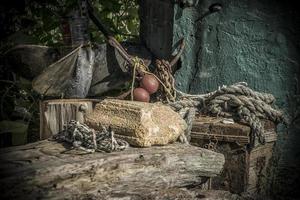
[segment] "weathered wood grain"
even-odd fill
[[[92,112],[95,104],[101,100],[93,99],[55,99],[53,100],[47,100],[40,102],[40,139],[48,139],[53,135],[58,133],[58,132],[63,130],[63,126],[71,120],[75,120],[84,123],[84,118],[85,114]]]
[[[241,145],[249,144],[250,142],[250,128],[251,127],[236,123],[230,124],[228,124],[222,123],[222,118],[211,117],[205,116],[198,116],[195,120],[193,124],[191,135],[192,141],[197,143],[198,142],[202,140],[222,141],[229,142],[233,142],[237,143]]]
[[[198,116],[195,120],[193,124],[191,135],[192,141],[197,143],[201,140],[207,140],[229,142],[233,142],[243,146],[251,143],[251,128],[244,124],[240,123],[236,123],[228,124],[222,123],[222,118],[211,117],[205,116]],[[262,120],[262,124],[265,130],[265,139],[266,143],[273,142],[277,140],[276,127],[274,123],[268,120]],[[259,146],[260,144],[256,137],[253,146]]]
[[[263,145],[258,146],[251,150],[248,157],[249,161],[248,160],[249,165],[248,178],[247,188],[247,192],[251,194],[264,194],[265,196],[266,191],[268,175],[269,175],[267,170],[270,166],[271,159],[273,155],[274,142],[270,142]]]
[[[204,177],[213,177],[220,173],[224,163],[224,156],[221,154],[193,146],[180,144],[174,144],[165,146],[146,148],[130,148],[122,152],[85,154],[74,150],[66,151],[63,145],[52,141],[42,141],[40,142],[17,147],[2,149],[0,151],[0,158],[1,162],[0,173],[1,194],[4,199],[31,199],[46,198],[65,199],[87,197],[91,196],[97,199],[116,199],[119,197],[128,197],[128,199],[132,199],[149,195],[155,196],[160,194],[164,191],[177,191],[176,195],[182,194],[181,192],[200,185]]]
[[[195,119],[195,120],[193,124],[193,131],[197,131],[204,132],[212,134],[232,135],[235,136],[242,136],[249,137],[250,129],[250,127],[242,124],[236,123],[229,124],[223,123],[221,122],[225,119],[221,118],[220,118],[205,116],[200,116]]]
[[[263,124],[265,131],[266,144],[262,145],[255,139],[254,144],[249,146],[251,140],[250,127],[245,125],[236,123],[232,124],[222,124],[222,118],[218,118],[201,116],[195,120],[191,135],[191,142],[196,145],[203,147],[211,141],[217,144],[215,147],[216,151],[224,154],[226,160],[221,175],[212,179],[212,188],[215,189],[227,190],[233,193],[241,194],[246,193],[252,195],[262,196],[266,195],[267,181],[268,175],[267,171],[269,167],[273,152],[274,143],[277,139],[276,129],[275,124],[270,121],[264,120]]]

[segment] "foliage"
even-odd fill
[[[62,45],[61,21],[68,13],[74,9],[78,9],[80,4],[81,0],[55,0],[51,1],[31,0],[23,0],[24,5],[19,8],[1,9],[1,10],[7,19],[6,30],[10,36],[15,33],[21,32],[25,35],[30,36],[30,42],[32,43],[44,45],[57,46]],[[94,9],[96,14],[111,31],[116,34],[116,38],[120,41],[122,40],[135,39],[138,37],[139,27],[138,11],[137,0],[95,0],[90,1]],[[103,36],[95,26],[90,21],[89,33],[93,42],[103,43],[105,41]],[[3,42],[1,42],[1,46],[4,46]]]
[[[130,39],[134,38],[135,40],[138,36],[139,30],[139,20],[138,15],[137,0],[111,0],[107,1],[95,1],[94,4],[95,10],[99,17],[104,20],[106,26],[111,28],[112,32],[115,33],[117,40],[121,41]],[[99,42],[104,41],[103,35],[99,33],[95,26],[92,26],[91,29],[92,39]]]

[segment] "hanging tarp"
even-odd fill
[[[87,96],[91,83],[92,79],[95,54],[91,47],[91,46],[80,46],[62,58],[48,67],[37,77],[33,81],[33,89],[39,93],[45,96],[59,97],[68,98],[83,98]]]
[[[122,87],[124,83],[132,80],[132,75],[128,71],[129,66],[124,58],[120,55],[116,49],[109,45],[105,45],[103,44],[99,45],[95,44],[93,49],[95,53],[95,61],[93,77],[89,93],[88,96],[99,96],[104,93],[112,89],[116,89]],[[131,43],[121,43],[126,49],[130,55],[135,56],[142,58],[147,66],[149,66],[152,58],[150,52],[144,47],[140,45]]]
[[[131,80],[131,75],[128,71],[128,66],[124,58],[112,46],[105,44],[93,44],[92,47],[88,46],[82,46],[75,49],[70,53],[49,66],[33,80],[33,89],[40,94],[44,96],[50,97],[79,98],[100,96],[109,90],[121,88],[126,82]],[[142,57],[147,66],[149,65],[152,58],[150,53],[141,45],[129,43],[123,43],[124,47],[126,48],[130,55]]]

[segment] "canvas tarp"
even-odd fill
[[[33,81],[33,89],[39,93],[45,96],[53,96],[67,98],[83,98],[87,96],[91,83],[92,79],[95,54],[90,45],[85,47],[80,46],[74,50],[70,53],[48,67],[37,77]]]

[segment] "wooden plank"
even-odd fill
[[[269,120],[263,120],[262,122],[263,126],[266,131],[272,131],[276,132],[276,124],[273,122]]]
[[[233,193],[237,194],[241,194],[246,190],[248,181],[248,174],[249,166],[248,162],[249,158],[249,155],[246,149],[232,143],[225,143],[225,142],[217,146],[217,152],[223,153],[225,157],[225,163],[224,168],[220,176],[216,177],[212,179],[212,189],[220,189],[227,190]]]
[[[270,131],[271,130],[266,130],[264,134],[265,136],[265,142],[268,143],[272,143],[276,141],[277,141],[277,134],[276,132],[272,130]],[[257,137],[256,136],[254,143],[254,148],[261,146],[262,146],[264,145],[259,142]]]
[[[225,160],[222,154],[189,145],[177,144],[147,148],[130,148],[122,152],[105,153],[83,154],[77,151],[66,151],[65,144],[61,144],[49,141],[43,141],[22,146],[0,149],[0,179],[2,199],[44,199],[48,198],[63,199],[75,199],[84,194],[90,195],[96,199],[107,199],[121,197],[140,199],[150,194],[159,199],[164,192],[177,191],[176,196],[179,192],[183,192],[190,188],[200,186],[206,179],[202,177],[213,177],[221,172]]]
[[[228,135],[216,134],[211,134],[196,132],[191,132],[191,137],[193,141],[198,140],[207,140],[216,141],[229,142],[233,142],[237,143],[242,146],[250,143],[250,138],[249,137],[241,136]]]
[[[221,122],[225,119],[221,118],[212,117],[204,116],[200,116],[195,119],[193,125],[192,131],[197,132],[204,132],[210,134],[220,134],[225,135],[244,136],[249,137],[250,131],[250,127],[242,124],[237,123],[227,124]]]
[[[82,123],[84,122],[84,118],[85,114],[92,112],[95,104],[101,100],[95,99],[54,99],[52,100],[46,100],[40,103],[40,138],[41,140],[49,138],[53,135],[56,134],[63,129],[63,125],[71,120],[76,120]]]
[[[268,166],[269,168],[270,159],[272,158],[273,152],[274,142],[270,142],[265,144],[252,149],[249,155],[249,170],[248,179],[247,192],[254,194],[260,193],[261,194],[266,191],[267,177],[268,177],[267,170]]]
[[[242,124],[236,123],[228,124],[221,122],[225,119],[221,118],[212,117],[204,116],[198,116],[194,121],[192,129],[191,137],[193,141],[200,140],[210,140],[217,141],[234,142],[243,145],[250,143],[250,127]]]
[[[221,122],[225,119],[221,118],[202,116],[198,116],[195,120],[193,124],[192,131],[192,136],[196,139],[213,139],[221,141],[232,142],[236,142],[240,144],[249,144],[251,139],[250,137],[251,129],[248,125],[238,123],[226,124]],[[277,140],[276,127],[274,123],[268,120],[263,120],[262,123],[265,129],[265,136],[266,142],[273,142]],[[254,145],[255,146],[260,144],[256,139]]]
[[[140,11],[139,13],[141,21],[140,22],[140,34],[141,42],[154,54],[156,58],[163,59],[170,59],[172,53],[173,35],[173,30],[174,8],[174,3],[168,0],[144,0],[140,5]]]

